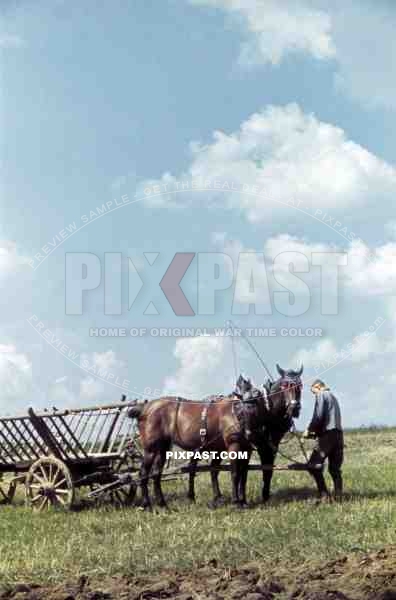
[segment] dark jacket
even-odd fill
[[[318,435],[320,435],[326,431],[335,429],[342,431],[341,414],[340,407],[337,399],[330,391],[326,390],[316,395],[314,411],[311,421],[308,427],[308,431],[312,432]]]

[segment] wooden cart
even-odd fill
[[[37,413],[31,407],[25,416],[0,418],[0,499],[3,503],[12,501],[18,484],[24,484],[27,502],[34,510],[42,510],[54,506],[70,509],[74,505],[76,489],[88,485],[91,490],[119,480],[123,474],[138,471],[140,464],[140,456],[136,441],[136,422],[126,415],[131,403],[121,403],[104,406]],[[133,501],[136,491],[136,484],[133,481],[111,492],[111,498],[119,504],[128,504]]]

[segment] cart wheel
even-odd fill
[[[8,478],[3,475],[0,479],[0,504],[11,504],[14,498],[17,485],[17,482],[14,477],[8,480]]]
[[[128,506],[132,504],[135,498],[137,489],[137,482],[133,481],[109,493],[109,495],[111,502],[118,506]],[[113,462],[113,470],[115,474],[120,475],[127,473],[136,472],[138,468],[137,466],[135,457],[125,454]]]
[[[41,458],[33,463],[26,478],[26,495],[27,503],[35,510],[40,511],[52,507],[50,506],[70,509],[73,503],[75,490],[71,474],[67,466],[60,460],[51,456]]]

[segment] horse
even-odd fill
[[[236,388],[233,393],[226,396],[222,395],[218,396],[209,396],[204,401],[210,403],[228,400],[237,404],[238,399],[247,401],[251,398],[260,396],[261,392],[258,390],[253,391],[253,386],[250,380],[240,375],[236,383]],[[209,506],[215,508],[224,502],[219,486],[218,479],[219,473],[217,469],[220,465],[222,461],[221,456],[211,459],[210,467],[210,471],[213,495],[213,499]],[[187,497],[190,502],[195,502],[195,485],[196,469],[199,459],[194,458],[190,459],[189,482]],[[251,451],[250,445],[247,454],[247,459],[241,472],[239,488],[241,505],[246,506],[246,489],[247,467],[250,459]],[[242,408],[245,405],[241,404]]]
[[[129,410],[129,417],[137,419],[144,454],[140,473],[143,508],[150,509],[151,505],[148,489],[148,482],[152,468],[155,468],[154,483],[154,495],[159,506],[167,506],[161,487],[161,475],[166,459],[166,453],[173,444],[189,451],[214,451],[218,454],[223,451],[232,452],[247,452],[248,459],[231,459],[232,502],[236,505],[242,507],[246,506],[246,484],[248,469],[248,463],[252,449],[250,437],[257,434],[269,419],[276,406],[271,407],[272,402],[267,402],[267,394],[262,390],[254,389],[249,381],[240,378],[243,394],[234,394],[209,404],[205,402],[192,402],[182,398],[169,396],[153,400],[145,404],[137,404]],[[295,380],[287,376],[285,371],[285,377],[280,379],[275,396],[291,418],[295,414],[299,403],[297,399],[298,386]],[[212,470],[212,483],[215,501],[219,495],[218,490],[217,472]],[[205,441],[201,436],[202,415],[206,413]]]
[[[155,499],[159,506],[166,507],[166,502],[161,489],[161,475],[166,459],[166,452],[174,445],[188,451],[202,451],[215,452],[219,455],[222,451],[235,452],[236,458],[231,458],[232,502],[240,507],[245,506],[244,487],[240,485],[244,471],[248,465],[248,460],[238,458],[239,452],[249,452],[250,446],[245,435],[245,427],[252,427],[255,422],[263,422],[266,409],[261,392],[257,391],[253,402],[250,398],[245,400],[237,397],[232,401],[228,398],[222,398],[210,405],[206,402],[193,402],[184,398],[168,396],[153,400],[144,404],[140,403],[130,408],[128,412],[129,417],[137,419],[141,443],[143,448],[143,458],[140,474],[143,509],[151,509],[151,503],[148,491],[148,481],[153,467],[155,472],[153,478]],[[202,439],[202,416],[205,412],[205,440]],[[238,402],[239,410],[234,406]]]
[[[255,442],[261,465],[266,465],[273,466],[278,452],[279,445],[283,437],[291,428],[293,424],[293,419],[300,417],[301,407],[301,400],[303,385],[301,380],[301,376],[303,372],[303,366],[297,371],[289,369],[284,371],[277,363],[276,367],[280,377],[277,381],[271,384],[269,392],[272,400],[272,410],[267,422],[267,427],[260,431]],[[273,474],[273,469],[263,469],[262,503],[268,502],[270,495],[271,482]],[[291,406],[291,410],[283,404],[281,392],[284,385],[293,386],[295,395],[295,404]]]
[[[280,377],[277,381],[268,383],[265,387],[270,408],[266,415],[264,426],[255,427],[250,438],[250,445],[255,447],[259,455],[261,464],[270,467],[274,464],[279,445],[283,437],[290,429],[293,423],[293,419],[299,417],[301,410],[301,401],[302,385],[301,376],[303,372],[303,365],[298,371],[282,369],[277,363],[276,367]],[[218,479],[219,471],[214,469],[211,473],[213,496],[212,508],[225,502],[219,487]],[[273,470],[267,468],[263,470],[262,502],[266,503],[270,497],[270,490]],[[195,501],[195,468],[198,461],[192,458],[189,481],[188,496],[189,501]],[[241,494],[245,498],[246,484],[248,469],[242,473],[242,479],[240,483],[242,487]],[[221,464],[221,459],[213,459],[210,465],[216,467]],[[290,392],[291,396],[284,395],[285,390]],[[254,449],[250,446],[250,452]],[[231,399],[232,395],[227,397]]]

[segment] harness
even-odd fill
[[[201,445],[199,450],[202,450],[205,446],[207,442],[207,423],[208,411],[211,404],[224,397],[224,394],[219,394],[215,395],[208,396],[205,400],[206,404],[204,406],[201,413],[200,428],[199,432],[200,436]]]
[[[231,400],[231,411],[239,426],[239,434],[242,434],[249,443],[252,443],[251,439],[254,433],[258,433],[261,424],[256,428],[251,426],[254,420],[261,421],[260,414],[260,401],[263,402],[264,409],[267,413],[271,413],[271,400],[267,388],[263,386],[260,389],[254,388],[242,394],[235,391]],[[208,414],[210,406],[218,400],[225,397],[224,394],[210,395],[205,399],[200,418],[200,427],[199,431],[200,441],[200,447],[197,451],[202,451],[208,443]],[[175,419],[175,434],[177,434],[178,424],[178,415],[182,399],[177,396],[177,403]]]
[[[208,405],[203,408],[201,415],[201,425],[199,433],[200,434],[201,448],[205,445],[207,436],[207,423]]]
[[[271,409],[269,394],[264,386],[262,389],[251,389],[240,397],[238,402],[233,403],[232,408],[232,412],[240,425],[241,431],[245,438],[251,443],[253,434],[258,432],[261,425],[257,428],[251,427],[252,423],[252,417],[261,422],[259,410],[260,411],[259,401],[263,399],[265,411],[269,413]]]

